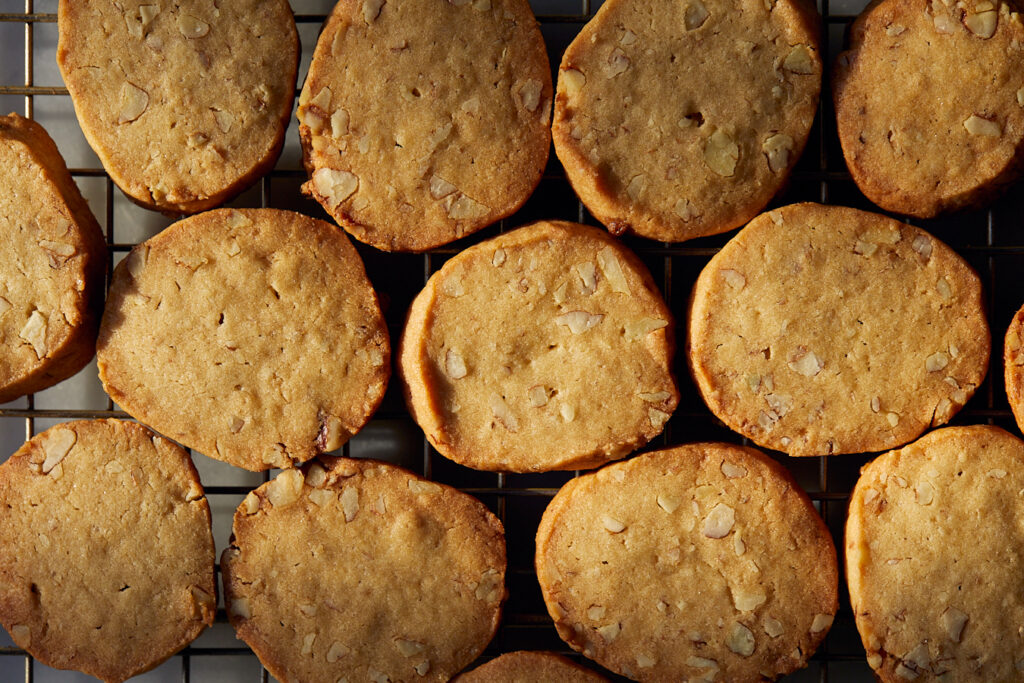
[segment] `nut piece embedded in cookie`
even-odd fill
[[[757,450],[719,443],[704,443],[651,452],[573,479],[558,492],[545,511],[537,534],[535,563],[545,603],[561,638],[578,652],[617,673],[642,681],[697,680],[772,680],[803,667],[825,635],[838,608],[838,566],[832,538],[812,503],[780,465]]]
[[[457,462],[477,469],[521,472],[590,467],[624,456],[662,432],[679,399],[671,368],[673,321],[649,273],[637,258],[604,231],[564,222],[541,222],[509,232],[459,253],[434,274],[414,301],[402,338],[399,363],[411,412],[437,451]]]
[[[986,374],[990,345],[980,280],[967,263],[948,247],[925,232],[880,215],[839,207],[798,203],[756,218],[711,259],[697,280],[691,299],[687,346],[689,363],[699,391],[713,413],[731,428],[760,445],[798,456],[876,451],[906,443],[930,427],[946,423],[967,402]],[[817,313],[831,311],[826,322]]]
[[[481,654],[497,628],[505,591],[506,554],[502,525],[481,502],[452,488],[426,481],[401,468],[377,461],[326,457],[300,471],[294,469],[298,495],[288,506],[263,507],[259,515],[250,515],[244,503],[235,514],[231,546],[224,552],[221,563],[228,616],[240,639],[245,641],[275,678],[284,681],[387,680],[447,680]],[[272,495],[275,479],[252,492],[260,500]],[[314,494],[328,492],[334,504],[315,501]],[[414,602],[394,597],[405,590],[419,596]]]

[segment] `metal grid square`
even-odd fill
[[[508,537],[510,597],[499,632],[481,660],[516,649],[547,649],[586,662],[561,643],[546,613],[532,566],[534,533],[544,508],[561,484],[579,473],[501,474],[477,472],[448,461],[431,448],[407,412],[394,380],[375,418],[344,447],[345,454],[391,461],[477,496],[502,519]],[[104,229],[112,266],[136,243],[157,233],[173,221],[134,205],[116,189],[85,142],[55,66],[56,0],[0,0],[0,112],[16,111],[40,121],[54,137]],[[988,210],[917,223],[954,247],[981,273],[988,290],[988,311],[995,341],[989,377],[953,424],[991,423],[1015,430],[1001,381],[1001,336],[1024,296],[1019,293],[1024,253],[1024,198],[1013,192]],[[396,340],[411,299],[447,258],[469,245],[515,226],[541,218],[560,218],[598,225],[574,195],[554,154],[535,194],[516,215],[469,238],[422,255],[385,254],[357,243],[370,277],[387,304],[386,315],[392,339]],[[127,416],[101,391],[94,362],[73,378],[49,390],[0,406],[0,458],[6,458],[27,438],[59,422],[72,419]],[[807,149],[798,164],[789,187],[771,206],[809,200],[876,210],[850,180],[837,139],[826,71],[823,97]],[[269,676],[249,650],[235,639],[221,604],[216,624],[185,650],[139,680],[158,682],[268,681]],[[632,237],[624,240],[649,267],[680,323],[685,319],[684,306],[698,272],[731,234],[668,246]],[[774,453],[809,493],[826,520],[841,552],[847,497],[867,456],[795,459]],[[844,587],[835,625],[808,667],[785,680],[834,682],[871,680]],[[288,208],[328,219],[318,205],[298,195],[303,178],[294,119],[282,157],[274,170],[230,206]],[[698,440],[745,442],[710,414],[692,384],[680,354],[675,367],[683,398],[677,411],[651,448]],[[267,478],[194,454],[210,501],[218,551],[227,544],[233,510],[247,492]],[[532,0],[555,71],[563,50],[600,5],[600,0]],[[92,680],[80,674],[49,669],[17,649],[4,632],[0,638],[0,680],[35,682]],[[866,0],[818,0],[823,19],[823,52],[830,66],[841,47],[844,31]],[[299,76],[303,80],[318,32],[333,0],[292,0],[303,50]]]

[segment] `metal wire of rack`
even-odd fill
[[[504,523],[508,541],[510,596],[499,632],[481,659],[517,649],[554,650],[589,665],[560,641],[545,610],[533,569],[533,535],[547,501],[576,472],[529,475],[482,473],[461,467],[436,454],[408,415],[394,380],[376,417],[343,449],[346,455],[390,460],[479,497]],[[170,221],[130,205],[89,152],[68,155],[68,147],[83,147],[65,88],[54,78],[56,0],[0,0],[0,114],[11,109],[41,121],[55,138],[104,228],[111,268],[134,244],[164,228]],[[982,274],[988,293],[988,310],[995,343],[988,378],[954,424],[991,423],[1016,431],[1001,385],[1001,335],[1024,296],[1017,293],[1024,256],[1024,199],[1012,192],[988,210],[917,223],[954,247]],[[420,255],[384,254],[357,244],[372,281],[382,295],[392,340],[397,339],[410,300],[445,260],[464,247],[515,226],[541,218],[559,218],[597,225],[575,196],[553,154],[537,192],[516,215],[458,243]],[[0,406],[0,459],[7,457],[23,440],[64,419],[129,418],[101,391],[93,365],[55,388]],[[808,200],[874,209],[850,180],[835,136],[827,69],[822,100],[807,148],[788,188],[772,205]],[[252,653],[234,638],[221,604],[215,626],[171,660],[138,680],[196,682],[270,680]],[[681,325],[690,287],[707,260],[731,234],[670,245],[627,237],[626,242],[650,268]],[[795,459],[774,453],[810,494],[832,531],[841,556],[847,497],[868,455]],[[786,680],[831,683],[871,680],[844,587],[840,610],[832,630],[808,668]],[[305,176],[297,157],[294,123],[281,162],[231,206],[287,208],[326,218],[317,205],[299,196],[298,188]],[[676,368],[683,400],[664,432],[649,448],[699,440],[744,441],[709,414],[689,379],[684,360],[677,353]],[[241,472],[196,454],[196,460],[213,512],[218,550],[225,546],[232,512],[243,496],[268,476]],[[533,0],[554,70],[564,49],[599,6],[598,0]],[[4,634],[0,639],[0,680],[49,681],[85,680],[81,675],[47,669],[18,648]],[[846,27],[866,2],[862,0],[817,0],[823,20],[823,52],[830,65],[841,46]],[[292,0],[303,48],[302,77],[331,0]]]

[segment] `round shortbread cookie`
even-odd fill
[[[884,209],[921,217],[983,204],[1019,176],[1024,166],[1024,25],[1014,3],[1001,0],[975,2],[963,0],[875,0],[852,25],[849,51],[841,53],[834,71],[833,92],[839,134],[848,167],[858,187],[872,201]]]
[[[303,88],[297,113],[305,166],[312,179],[302,187],[343,227],[357,239],[383,250],[420,251],[461,238],[513,213],[524,203],[539,182],[549,154],[552,89],[550,69],[542,36],[527,0],[402,0],[340,0],[324,26]]]
[[[970,266],[946,245],[924,231],[880,215],[842,207],[798,203],[757,217],[710,260],[695,284],[691,299],[687,346],[690,366],[699,390],[712,412],[730,427],[760,445],[798,456],[877,451],[907,443],[928,428],[947,423],[971,396],[986,374],[990,345],[980,280]]]
[[[607,682],[606,678],[559,655],[547,652],[518,651],[502,655],[473,670],[459,676],[455,679],[455,683],[598,683]]]
[[[98,340],[99,373],[106,391],[127,412],[172,438],[207,455],[250,470],[289,467],[341,446],[366,423],[382,399],[390,371],[390,350],[387,330],[376,297],[357,252],[343,233],[327,223],[295,213],[268,209],[242,210],[219,209],[181,221],[136,247],[115,270]]]
[[[801,0],[691,0],[667,4],[646,0],[608,0],[566,50],[560,66],[553,127],[555,149],[577,194],[593,215],[616,234],[630,232],[669,243],[737,228],[763,209],[785,183],[807,140],[820,95],[822,67],[818,49],[820,21],[812,5]]]
[[[153,668],[195,639],[214,619],[216,604],[215,558],[209,507],[192,461],[183,449],[138,424],[113,419],[62,423],[32,438],[0,467],[0,615],[0,620],[16,644],[44,665],[60,669],[75,669],[109,682],[119,682]]]
[[[755,449],[720,443],[703,443],[648,453],[572,480],[561,489],[545,511],[537,535],[536,569],[546,605],[560,636],[575,649],[613,671],[641,681],[698,680],[756,681],[773,679],[802,667],[826,635],[838,607],[838,565],[831,535],[806,495],[782,466]]]
[[[175,0],[174,5],[147,0],[100,2],[61,0],[58,15],[59,39],[57,60],[83,132],[111,178],[133,202],[169,213],[193,213],[217,206],[246,188],[273,167],[282,147],[294,96],[299,50],[298,36],[289,3],[285,0],[234,0],[214,4],[205,0]]]
[[[447,261],[413,302],[402,338],[399,363],[410,411],[436,449],[448,458],[477,469],[524,472],[585,468],[625,456],[659,434],[677,405],[679,395],[671,372],[674,321],[647,269],[637,257],[602,230],[567,222],[539,222],[507,233],[467,249]]]
[[[1024,620],[1024,509],[1020,503],[1024,482],[1024,442],[992,425],[938,429],[898,451],[887,452],[866,466],[851,496],[846,531],[846,570],[852,606],[870,666],[881,681],[1019,681],[1024,670],[1024,646],[1019,633]]]
[[[497,629],[505,590],[506,553],[502,523],[475,498],[392,465],[368,460],[326,458],[302,470],[287,470],[248,495],[235,513],[231,546],[224,551],[221,563],[228,615],[239,636],[254,650],[263,664],[279,681],[446,681],[480,654]]]
[[[74,182],[52,139],[39,124],[13,114],[0,118],[0,345],[4,350],[0,357],[0,403],[46,388],[77,373],[93,358],[105,283],[106,249],[100,228]]]

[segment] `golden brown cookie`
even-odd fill
[[[886,210],[922,217],[983,204],[1020,176],[1024,163],[1024,25],[1016,3],[1009,0],[948,0],[875,0],[855,21],[850,32],[850,50],[841,54],[834,71],[833,92],[839,134],[848,167],[859,188],[872,201]]]
[[[658,435],[678,403],[678,393],[671,371],[674,321],[650,275],[638,258],[602,230],[572,223],[544,221],[525,226],[469,248],[447,261],[413,302],[403,334],[399,362],[410,410],[435,448],[448,458],[477,469],[524,472],[591,467],[626,455]]]
[[[547,652],[518,651],[502,655],[454,679],[458,683],[598,683],[607,682],[606,678],[561,656]]]
[[[561,637],[573,648],[611,670],[639,681],[768,681],[803,667],[826,634],[838,608],[838,566],[831,535],[809,499],[783,467],[757,450],[723,443],[702,443],[648,453],[577,478],[562,487],[545,511],[537,535],[536,569],[547,608]]]
[[[699,390],[712,412],[732,428],[760,445],[798,456],[875,451],[907,443],[929,428],[946,423],[972,395],[986,374],[990,342],[979,277],[953,250],[924,231],[880,215],[842,207],[798,203],[758,216],[709,261],[694,286],[690,307],[688,358]]]
[[[293,16],[287,0],[236,0],[214,3],[203,0],[177,0],[172,4],[152,0],[109,2],[61,0],[58,15],[59,39],[57,59],[83,132],[109,175],[130,199],[144,206],[170,213],[195,213],[220,204],[245,189],[273,167],[281,150],[294,96],[299,44]]]
[[[64,160],[46,131],[35,122],[13,114],[0,118],[0,345],[4,350],[0,357],[0,404],[53,385],[79,372],[92,359],[102,304],[107,251],[100,228],[67,169]]]
[[[1019,681],[1024,671],[1024,643],[1020,637],[1024,616],[1024,580],[1019,569],[1024,555],[1024,509],[1020,503],[1024,484],[1024,442],[995,426],[940,428],[906,447],[885,454],[865,466],[851,498],[846,530],[846,570],[852,606],[870,666],[881,681]]]
[[[98,341],[98,366],[105,390],[127,412],[172,438],[207,455],[250,470],[289,467],[341,446],[364,425],[381,401],[391,369],[388,333],[376,297],[357,252],[343,233],[327,223],[295,213],[270,209],[236,210],[221,209],[182,220],[139,246],[115,269]]]
[[[324,26],[301,94],[298,115],[305,167],[312,178],[302,189],[319,202],[330,215],[356,239],[384,250],[419,251],[451,242],[510,215],[524,203],[539,181],[549,153],[552,85],[545,45],[527,0],[402,0],[340,0]]]
[[[562,55],[553,127],[554,146],[573,187],[591,213],[615,234],[630,232],[667,242],[724,232],[745,223],[763,208],[785,183],[807,140],[820,95],[822,66],[818,46],[820,22],[812,4],[797,0],[688,0],[667,4],[646,0],[608,0]]]
[[[195,639],[214,619],[216,604],[215,560],[209,507],[191,459],[183,449],[136,423],[114,420],[64,422],[32,438],[0,467],[0,615],[0,621],[16,643],[42,664],[59,669],[75,669],[109,682],[119,682],[153,668]]]
[[[1006,333],[1004,341],[1004,378],[1007,397],[1018,426],[1024,425],[1024,306],[1015,315]]]
[[[382,462],[327,457],[302,470],[287,470],[249,494],[235,512],[232,545],[223,552],[221,564],[228,615],[239,636],[254,650],[263,664],[279,681],[446,681],[480,654],[496,631],[505,594],[506,557],[503,529],[498,519],[473,497]]]

